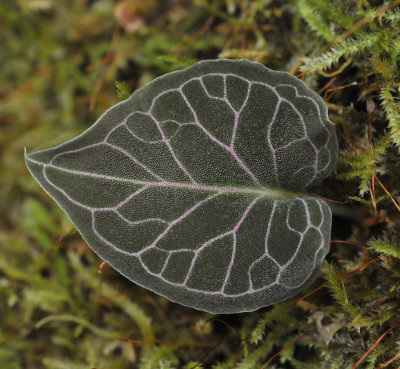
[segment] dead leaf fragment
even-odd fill
[[[114,13],[118,24],[121,27],[128,33],[134,33],[138,31],[146,25],[145,17],[155,13],[156,3],[154,0],[138,1],[140,0],[121,0],[115,7]]]

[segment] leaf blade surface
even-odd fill
[[[189,68],[160,77],[109,110],[90,128],[78,137],[57,147],[26,156],[27,166],[34,177],[65,211],[87,242],[101,257],[134,282],[182,304],[216,313],[229,313],[254,310],[292,296],[312,280],[329,248],[331,213],[325,202],[316,198],[300,196],[292,191],[317,183],[329,174],[335,164],[337,153],[336,135],[322,99],[300,81],[286,73],[270,71],[260,64],[244,61],[217,60],[200,62]]]

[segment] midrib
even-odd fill
[[[238,187],[205,185],[194,183],[184,183],[165,181],[159,181],[151,182],[106,175],[81,171],[66,168],[37,161],[26,156],[26,159],[34,163],[45,167],[80,176],[84,176],[119,182],[135,184],[150,187],[166,187],[171,188],[194,189],[205,191],[227,193],[238,193],[259,195],[274,198],[290,198],[302,196],[302,194],[285,189],[281,189],[264,187],[257,188],[251,187]]]

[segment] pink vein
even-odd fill
[[[159,123],[155,117],[149,112],[148,114],[155,123],[162,137],[162,141],[166,144],[174,160],[177,164],[179,167],[191,181],[191,182],[196,183],[188,171],[181,162],[176,155],[169,141],[164,134],[163,130],[161,128]]]
[[[145,165],[138,160],[121,147],[108,143],[105,138],[104,142],[99,142],[94,144],[88,145],[84,147],[78,149],[65,151],[54,156],[51,160],[49,166],[53,163],[55,159],[63,155],[71,153],[75,153],[83,151],[92,148],[96,147],[105,146],[109,147],[114,150],[121,152],[123,155],[127,157],[132,161],[138,166],[140,167],[148,173],[158,179],[163,180],[163,179],[152,171]]]
[[[250,94],[251,87],[252,83],[250,82],[248,82],[248,90],[244,101],[239,111],[234,111],[235,115],[235,119],[234,126],[232,134],[231,142],[230,147],[233,147],[236,136],[238,124],[238,122],[240,115],[244,108],[247,104]]]
[[[226,275],[224,280],[223,285],[220,291],[221,293],[225,287],[230,275],[231,269],[232,269],[236,252],[236,234],[238,230],[250,211],[256,203],[261,197],[257,197],[257,198],[253,200],[244,212],[242,216],[232,230],[216,236],[207,241],[200,247],[196,250],[178,250],[181,251],[192,251],[195,253],[185,279],[181,286],[185,286],[189,278],[194,267],[196,261],[201,251],[212,244],[216,241],[228,235],[233,235],[233,246],[231,258]]]
[[[100,174],[69,169],[67,168],[57,166],[53,164],[48,164],[29,158],[26,159],[32,162],[41,165],[45,168],[52,168],[67,173],[101,179],[118,182],[135,184],[140,185],[145,185],[149,187],[166,187],[199,190],[226,193],[240,193],[257,194],[280,198],[284,198],[286,197],[283,191],[266,188],[232,187],[210,186],[193,183],[191,184],[165,181],[157,182],[143,181]],[[85,206],[81,204],[83,208]]]
[[[135,253],[132,253],[132,255],[137,256],[139,256],[144,252],[149,249],[154,248],[161,239],[177,224],[182,221],[190,214],[194,211],[200,206],[206,202],[209,201],[219,195],[221,194],[219,193],[212,195],[200,201],[193,206],[179,217],[170,222],[164,231],[157,236],[157,237],[152,243],[141,250]]]
[[[242,161],[238,156],[233,148],[228,146],[221,142],[209,132],[208,131],[199,121],[197,114],[193,108],[185,95],[182,90],[182,88],[178,89],[179,90],[185,102],[192,113],[195,119],[195,123],[211,140],[215,142],[226,150],[231,153],[231,154],[244,171],[248,174],[257,185],[262,186],[256,177],[250,170]]]
[[[279,184],[278,174],[276,156],[276,152],[272,144],[271,139],[271,134],[272,126],[275,120],[279,110],[280,106],[282,100],[280,96],[278,96],[278,102],[276,107],[272,118],[270,123],[268,124],[267,137],[268,145],[272,154],[273,162],[275,179],[277,184]]]
[[[275,87],[283,86],[287,86],[295,89],[296,93],[296,97],[303,98],[304,98],[312,102],[316,107],[318,112],[319,122],[320,122],[327,133],[327,139],[324,145],[326,149],[331,137],[331,133],[327,127],[326,128],[325,122],[326,121],[327,122],[333,125],[335,125],[329,120],[328,113],[328,112],[326,108],[324,109],[325,115],[325,121],[323,119],[322,118],[321,114],[321,110],[319,106],[315,100],[307,96],[301,95],[300,95],[296,86],[289,85],[285,84],[280,84]],[[328,155],[329,159],[328,158],[326,165],[320,171],[324,171],[330,163],[331,161],[331,154],[329,150],[327,150]]]
[[[276,207],[276,203],[274,202],[273,201],[273,206],[272,210],[268,224],[265,239],[265,255],[269,255],[268,244],[268,242],[271,226]]]

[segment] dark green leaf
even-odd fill
[[[27,165],[33,176],[64,210],[90,246],[108,263],[134,282],[182,304],[214,313],[233,313],[254,310],[290,297],[313,280],[329,248],[331,213],[325,202],[316,198],[303,196],[293,191],[318,183],[332,171],[337,157],[337,142],[333,124],[329,121],[323,100],[301,81],[287,73],[271,71],[260,64],[244,60],[217,60],[200,62],[184,70],[171,73],[158,78],[106,112],[94,125],[78,137],[57,147],[25,156]]]

